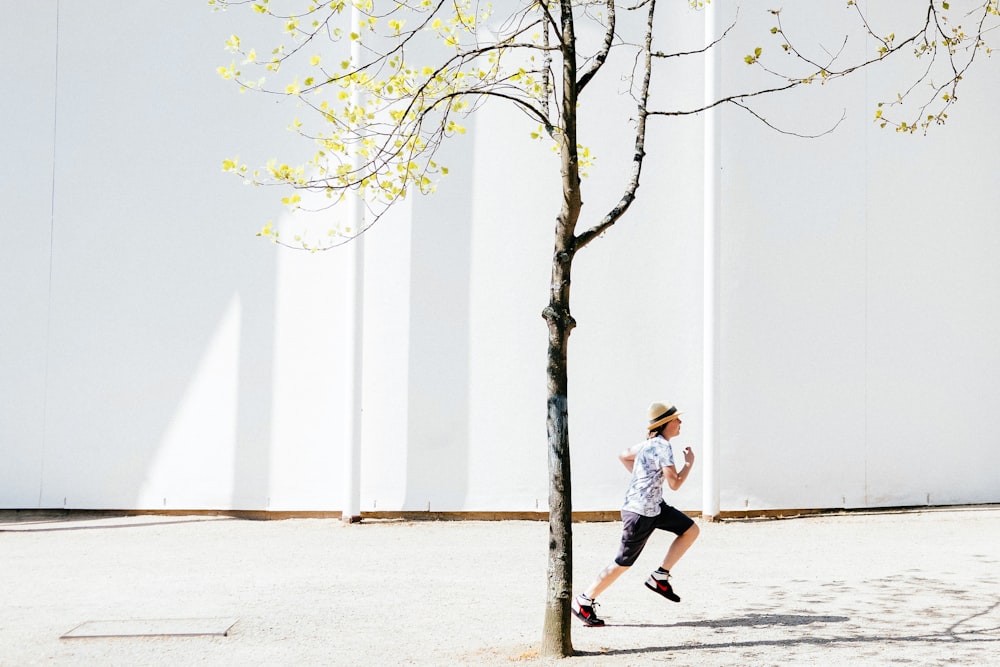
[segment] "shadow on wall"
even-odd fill
[[[449,167],[449,174],[440,184],[437,193],[414,199],[411,243],[409,368],[406,490],[404,510],[427,510],[464,508],[468,485],[470,382],[470,291],[474,164],[472,149],[457,137],[445,143],[439,155],[441,162]],[[464,121],[473,130],[474,117]]]
[[[46,413],[38,500],[39,507],[176,509],[181,508],[264,508],[267,500],[274,344],[276,253],[253,236],[274,204],[273,194],[244,191],[220,174],[221,159],[249,142],[247,130],[255,125],[281,132],[291,109],[242,107],[243,118],[227,113],[238,108],[236,92],[220,82],[213,66],[229,27],[196,2],[166,15],[141,5],[121,5],[113,22],[81,6],[66,2],[58,6],[58,80],[54,194]],[[106,72],[104,81],[130,81],[128,89],[94,82],[94,71]],[[154,23],[157,31],[126,31],[113,26]],[[267,149],[268,131],[255,131],[252,146]],[[175,48],[178,34],[186,35],[184,49]],[[166,60],[142,55],[172,53]]]
[[[88,257],[103,256],[106,251],[95,247],[93,256],[77,244],[60,243],[65,217],[57,216],[51,323],[50,363],[42,507],[137,508],[261,508],[266,507],[271,421],[275,294],[273,249],[264,246],[263,253],[192,252],[190,244],[159,241],[148,253],[139,247],[117,248],[129,256],[145,255],[140,262],[120,262],[116,252],[104,262],[88,262]],[[209,247],[225,247],[231,240],[224,227],[203,219],[207,228],[202,237]],[[145,219],[150,225],[170,225],[153,214]]]

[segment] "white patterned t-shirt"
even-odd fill
[[[638,445],[639,449],[634,460],[632,480],[626,492],[623,510],[650,517],[660,514],[660,504],[662,500],[662,487],[664,479],[663,468],[674,465],[673,453],[669,441],[659,435]]]

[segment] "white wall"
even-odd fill
[[[0,215],[4,233],[11,241],[0,244],[0,275],[4,286],[0,321],[3,343],[0,347],[0,450],[2,454],[0,502],[35,506],[39,499],[43,461],[44,427],[46,411],[46,369],[51,243],[55,69],[55,38],[54,3],[26,3],[18,11],[17,20],[0,20],[0,42],[19,57],[0,60],[0,74],[5,92],[0,98],[0,117],[3,129],[0,138],[0,181],[3,194]],[[19,20],[36,27],[30,36]]]
[[[995,151],[996,137],[984,132],[997,102],[996,65],[985,61],[967,78],[948,125],[925,136],[901,135],[872,123],[877,100],[893,98],[912,60],[875,69],[846,85],[797,92],[793,102],[773,97],[763,109],[784,127],[799,132],[816,131],[848,112],[837,132],[811,141],[774,133],[747,116],[728,109],[723,124],[722,474],[723,509],[798,507],[860,507],[996,501],[1000,495],[998,437],[990,432],[987,414],[998,388],[997,313],[990,305],[1000,285],[995,257],[1000,245],[994,222],[1000,199],[985,157]],[[850,12],[833,6],[811,23],[831,51],[852,20]],[[743,29],[765,31],[774,18],[743,6]],[[846,45],[846,54],[859,55],[872,46],[856,39]],[[733,63],[743,53],[735,41],[723,53]],[[873,25],[890,25],[900,18],[874,14]],[[788,8],[785,25],[808,30]],[[736,86],[740,72],[728,70],[728,84]]]
[[[333,467],[338,401],[314,401],[326,389],[336,368],[319,342],[336,336],[331,315],[311,318],[298,304],[305,299],[337,315],[336,267],[303,257],[290,269],[281,254],[253,236],[264,220],[282,215],[271,193],[250,190],[223,178],[219,161],[248,147],[269,151],[285,138],[286,109],[247,106],[235,90],[221,85],[214,66],[226,59],[217,38],[228,31],[225,19],[192,0],[167,13],[131,3],[18,3],[8,8],[2,24],[5,45],[13,55],[4,64],[2,220],[5,232],[21,241],[4,245],[4,335],[1,505],[8,507],[266,508],[272,482],[283,490],[297,507],[331,507],[338,495],[310,472]],[[305,362],[323,366],[306,390],[284,398],[275,395]],[[306,359],[295,359],[295,351],[313,348]],[[309,445],[305,461],[294,456]],[[289,426],[293,420],[309,422],[306,427]]]
[[[229,32],[252,33],[241,12],[211,13],[201,0],[178,1],[170,12],[113,0],[87,4],[47,1],[12,3],[0,24],[0,42],[19,57],[0,63],[0,117],[0,223],[3,229],[0,370],[0,507],[340,510],[347,402],[347,252],[311,254],[280,249],[253,236],[266,221],[327,226],[328,218],[288,220],[274,192],[245,187],[220,172],[221,159],[237,154],[251,164],[294,152],[294,139],[284,130],[296,109],[234,92],[214,71],[231,58],[221,47]],[[983,132],[998,94],[996,68],[986,62],[970,78],[949,125],[926,138],[897,136],[871,125],[874,101],[900,74],[891,70],[765,102],[762,111],[796,131],[814,131],[848,112],[838,132],[812,141],[780,135],[733,109],[723,112],[720,440],[723,510],[1000,501],[997,441],[990,428],[991,398],[998,393],[1000,316],[990,306],[1000,284],[990,162],[997,140]],[[433,197],[408,200],[366,235],[361,510],[518,511],[547,508],[543,307],[546,303],[552,228],[558,208],[558,164],[547,147],[529,141],[523,116],[490,103],[441,157],[452,170]],[[651,122],[643,184],[630,215],[576,259],[570,380],[575,510],[614,510],[628,481],[615,453],[641,438],[649,401],[674,400],[686,413],[681,443],[700,451],[702,372],[702,120],[693,117]],[[584,225],[598,218],[617,198],[632,151],[625,132],[632,109],[616,75],[582,109],[581,132],[600,160],[586,183]],[[736,88],[753,75],[741,58],[771,25],[763,2],[747,2],[723,58],[723,88]],[[657,105],[685,108],[700,102],[701,65],[697,58],[654,91]],[[676,3],[666,37],[683,50],[700,47],[701,16]],[[683,509],[700,510],[700,467],[674,501]],[[801,23],[837,33],[846,19],[839,2],[835,11]]]

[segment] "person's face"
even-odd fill
[[[666,426],[665,426],[663,434],[666,439],[670,439],[678,435],[681,429],[681,421],[680,416],[668,422]]]

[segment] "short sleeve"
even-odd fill
[[[663,440],[659,449],[658,456],[661,463],[660,468],[671,466],[670,467],[675,466],[672,447],[669,441]]]

